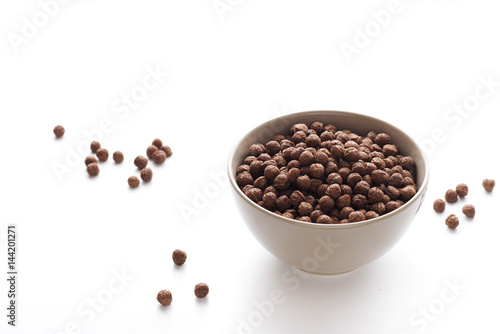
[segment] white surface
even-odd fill
[[[286,299],[256,327],[243,329],[241,333],[461,333],[497,331],[499,288],[498,255],[498,191],[488,196],[480,185],[484,176],[499,179],[497,146],[500,99],[500,86],[465,119],[444,120],[445,110],[473,95],[482,75],[500,82],[498,32],[498,5],[491,1],[401,1],[403,10],[348,64],[339,47],[342,41],[352,43],[356,28],[371,22],[370,11],[388,8],[388,1],[364,1],[348,2],[232,1],[234,9],[221,20],[209,1],[74,1],[60,7],[59,12],[15,53],[7,37],[9,32],[20,33],[24,17],[31,17],[41,9],[35,1],[0,3],[1,55],[0,137],[2,145],[1,269],[6,268],[5,225],[17,222],[19,234],[19,308],[17,328],[7,327],[5,315],[1,313],[1,333],[70,333],[66,326],[76,323],[81,333],[237,333],[240,319],[255,321],[256,302],[267,300],[279,289]],[[210,189],[216,194],[187,222],[180,213],[180,206],[193,206],[196,193],[212,185],[211,173],[224,173],[227,155],[234,142],[256,125],[280,113],[316,109],[336,109],[366,113],[390,121],[421,141],[440,127],[447,138],[431,155],[431,180],[425,204],[407,234],[391,252],[379,260],[347,276],[295,279],[289,268],[263,250],[246,229],[232,202],[229,185]],[[115,128],[101,140],[105,148],[124,151],[124,164],[102,163],[100,177],[89,179],[81,162],[59,181],[51,164],[66,161],[67,150],[85,139],[83,132],[96,129],[104,118],[112,119]],[[128,176],[137,174],[132,162],[158,136],[171,146],[175,155],[162,166],[154,168],[154,181],[133,191],[126,184]],[[166,69],[171,74],[122,120],[112,109],[113,102],[142,82],[148,67]],[[88,299],[104,293],[116,270],[124,268],[134,278],[91,320],[76,309]],[[408,319],[422,308],[437,307],[447,280],[457,281],[466,288],[423,328],[422,317],[413,326]],[[468,182],[471,194],[439,215],[432,212],[432,201],[460,182]],[[173,292],[174,300],[170,308],[163,310],[155,300],[157,291],[167,288]],[[189,259],[184,267],[176,269],[169,258],[174,248],[186,249]],[[191,289],[200,281],[208,283],[211,290],[207,300],[196,300]],[[478,213],[473,221],[461,218],[461,203],[475,203]],[[455,233],[445,228],[444,217],[456,212],[462,221]],[[57,123],[66,126],[64,139],[55,141],[52,130]],[[0,305],[6,305],[6,280],[0,282]]]

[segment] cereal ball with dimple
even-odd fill
[[[366,171],[366,170],[365,166],[363,162],[356,162],[352,164],[351,170],[354,174],[355,173],[362,175],[365,175]]]
[[[353,190],[355,194],[359,194],[367,196],[370,189],[370,185],[365,181],[359,181],[355,186]]]
[[[209,288],[207,284],[203,283],[200,283],[196,285],[194,290],[195,296],[199,298],[203,298],[207,296],[209,292]]]
[[[287,195],[281,195],[283,196],[278,197],[277,201],[276,206],[279,211],[283,212],[291,207],[291,203],[289,197],[285,196]]]
[[[60,125],[57,125],[53,130],[54,133],[57,138],[61,138],[64,135],[65,131],[64,127]]]
[[[467,196],[468,192],[468,186],[466,184],[462,183],[460,184],[458,184],[456,188],[456,192],[459,197],[463,197]]]
[[[115,151],[113,154],[113,159],[116,163],[120,163],[123,162],[124,158],[123,153],[120,151]]]
[[[359,153],[358,149],[353,147],[348,147],[344,152],[344,157],[347,161],[354,162],[358,160],[359,160]]]
[[[263,193],[262,195],[262,190],[258,188],[254,188],[247,190],[245,193],[246,196],[254,202],[256,203],[262,199]]]
[[[142,169],[146,167],[148,163],[148,159],[142,156],[138,156],[134,161],[134,165],[139,169]]]
[[[254,178],[262,175],[264,171],[264,162],[263,162],[259,160],[254,160],[250,165],[250,172]]]
[[[433,208],[436,212],[440,213],[444,212],[446,206],[446,202],[444,200],[440,199],[437,199],[434,201]]]
[[[99,168],[97,163],[94,162],[87,165],[87,171],[90,176],[97,176],[99,173]]]
[[[250,184],[251,185],[252,185],[254,181],[252,175],[251,176],[250,172],[243,172],[239,174],[238,174],[236,179],[237,183],[240,187],[243,187]]]
[[[299,215],[303,216],[307,216],[310,215],[313,210],[313,206],[310,203],[306,202],[302,202],[298,207],[298,211]]]
[[[302,131],[298,131],[294,133],[291,139],[292,142],[296,144],[303,142],[306,140],[307,136],[306,132]]]
[[[459,219],[453,214],[452,214],[446,218],[446,225],[451,229],[455,229],[459,224]]]
[[[324,152],[320,150],[321,151],[317,151],[314,155],[314,161],[317,163],[324,165],[324,166],[328,164],[329,160],[329,159],[328,155]]]
[[[398,154],[398,147],[397,149],[396,145],[388,144],[386,145],[384,145],[383,148],[382,152],[386,157],[390,156],[394,156]]]
[[[139,186],[140,182],[138,178],[134,176],[132,176],[128,178],[128,183],[131,188],[135,188]]]
[[[281,173],[275,177],[273,185],[276,189],[280,190],[284,190],[288,188],[290,183],[289,184],[288,175],[285,173]]]
[[[380,215],[382,215],[386,212],[385,205],[383,202],[378,202],[370,205],[370,210],[375,212]]]
[[[456,191],[451,189],[448,189],[445,194],[445,198],[446,202],[450,203],[454,203],[458,200]]]
[[[482,183],[484,189],[489,192],[492,192],[495,186],[495,180],[493,179],[484,179]]]
[[[264,190],[268,185],[267,178],[266,180],[265,176],[260,176],[262,177],[259,177],[254,181],[253,186],[262,190]]]
[[[356,173],[352,173],[348,175],[347,180],[347,184],[352,188],[354,188],[357,184],[357,183],[362,181],[363,179],[360,174]]]
[[[296,183],[297,187],[302,190],[309,190],[309,189],[311,185],[311,181],[309,177],[310,176],[304,175],[297,177]]]
[[[462,208],[462,212],[463,212],[465,216],[472,218],[475,216],[475,207],[471,204],[467,204]]]
[[[414,186],[410,186],[410,185],[405,187],[401,189],[400,190],[401,199],[405,202],[408,201],[415,196],[416,192],[416,188]]]
[[[361,209],[365,208],[368,204],[368,200],[367,200],[366,196],[360,194],[356,194],[356,195],[352,197],[352,204],[353,208],[357,209]]]
[[[311,129],[313,130],[317,133],[321,133],[322,132],[324,127],[323,123],[319,122],[314,122],[313,124],[312,122]]]
[[[295,192],[294,190],[290,196],[291,203],[294,207],[298,207],[302,202],[306,201],[306,198],[304,194],[300,191],[296,190]]]
[[[341,185],[343,183],[343,179],[341,175],[338,173],[332,173],[327,176],[326,183],[331,184],[337,184]]]
[[[157,138],[153,140],[152,145],[156,146],[159,150],[163,145],[163,144],[161,140]]]
[[[277,153],[281,150],[281,148],[280,144],[276,141],[269,141],[266,145],[266,152],[271,155],[273,155]]]
[[[339,197],[336,202],[338,208],[341,209],[347,206],[350,206],[351,204],[351,196],[346,194]]]
[[[267,192],[262,196],[262,200],[264,204],[265,207],[269,209],[274,208],[274,205],[275,207],[277,201],[277,197],[275,193],[273,192]]]
[[[335,203],[333,199],[329,196],[327,195],[320,197],[318,204],[319,202],[320,207],[323,212],[329,212],[334,209],[335,205]]]
[[[152,159],[154,153],[158,151],[158,148],[156,146],[152,145],[148,147],[146,153],[148,158]]]
[[[341,192],[341,187],[339,184],[335,183],[330,185],[329,185],[326,190],[326,195],[330,196],[331,198],[336,199],[341,196],[342,190]]]
[[[386,190],[386,194],[390,197],[391,200],[395,200],[398,199],[401,194],[402,190],[401,188],[401,190],[397,188],[392,186],[388,186]]]
[[[334,222],[332,218],[330,216],[326,215],[322,215],[317,219],[316,223],[321,224],[333,224]]]
[[[154,162],[158,164],[162,164],[166,159],[166,155],[164,151],[160,150],[159,150],[153,154],[153,158],[152,158]]]
[[[258,157],[259,156],[266,151],[264,145],[260,144],[254,144],[250,146],[249,151],[249,155],[252,156]]]
[[[333,158],[339,159],[343,157],[344,155],[345,150],[343,146],[339,145],[332,145],[330,149],[331,154]]]
[[[298,123],[293,125],[292,126],[290,129],[290,133],[293,134],[299,131],[307,132],[308,128],[309,129],[306,124],[302,123]]]
[[[385,204],[386,212],[390,212],[395,210],[399,208],[401,205],[401,203],[396,201],[390,201]]]
[[[380,170],[376,170],[371,173],[371,175],[372,179],[375,184],[387,184],[390,178],[389,174],[387,172]]]
[[[102,148],[101,147],[100,143],[96,141],[92,141],[90,146],[92,153],[96,153],[98,149]]]
[[[368,192],[368,201],[371,203],[375,203],[380,202],[383,200],[384,192],[380,189],[376,187],[372,187]]]
[[[97,159],[96,158],[92,156],[87,156],[89,157],[86,157],[85,161],[85,165],[87,166],[91,163],[97,163]]]
[[[382,147],[387,144],[389,144],[391,143],[391,139],[390,136],[384,133],[379,133],[375,138],[374,142],[381,147]]]
[[[152,180],[153,174],[152,170],[149,168],[143,168],[140,173],[141,179],[145,182],[150,182]]]
[[[318,163],[315,163],[310,165],[310,173],[309,175],[313,178],[319,179],[323,177],[324,175],[324,167],[323,165]]]
[[[350,213],[348,219],[350,223],[355,222],[363,221],[366,220],[365,216],[362,212],[358,211],[355,211]]]
[[[160,150],[164,152],[165,152],[165,154],[167,158],[171,157],[173,153],[170,147],[165,145],[164,145],[162,146],[161,146]]]
[[[379,214],[374,211],[369,211],[365,213],[365,216],[366,220],[373,219],[379,217]]]
[[[109,152],[105,149],[101,148],[96,151],[96,154],[99,160],[100,161],[104,162],[108,160],[109,154]]]
[[[279,175],[279,169],[277,166],[269,165],[264,170],[264,175],[268,180],[272,181],[276,178],[275,177]]]
[[[160,304],[164,306],[167,306],[171,304],[172,300],[172,295],[170,291],[166,290],[161,290],[157,295],[157,299]]]
[[[401,188],[404,184],[403,176],[399,173],[395,173],[390,176],[388,184],[397,188]]]
[[[403,169],[410,170],[415,166],[415,161],[413,157],[407,156],[403,156],[399,161],[399,162]]]
[[[314,161],[314,154],[309,151],[306,151],[302,152],[299,158],[299,161],[302,166],[304,166],[312,164]]]
[[[172,258],[174,263],[179,266],[184,264],[187,258],[187,253],[181,250],[177,249],[172,253]]]
[[[270,155],[266,153],[262,153],[257,159],[258,160],[264,162],[272,159]]]

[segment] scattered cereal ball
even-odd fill
[[[454,203],[457,202],[458,198],[457,197],[457,192],[454,190],[451,189],[447,190],[445,194],[445,198],[446,202],[450,203]]]
[[[455,229],[459,224],[459,219],[453,214],[452,214],[446,218],[446,225],[451,229]]]
[[[491,192],[492,192],[495,186],[495,180],[493,179],[484,179],[482,183],[483,186],[486,191]]]
[[[116,163],[120,163],[123,162],[124,158],[124,156],[122,152],[120,151],[115,151],[113,154],[113,159]]]
[[[436,212],[440,213],[444,212],[446,206],[446,202],[444,200],[440,199],[437,199],[434,201],[433,208]]]
[[[100,143],[96,141],[92,141],[90,146],[92,153],[96,153],[98,149],[102,148],[101,147]]]
[[[144,157],[140,155],[139,156],[138,155],[134,161],[134,165],[139,169],[143,169],[147,166],[148,162],[147,158]]]
[[[179,266],[184,264],[187,258],[187,253],[181,250],[177,249],[172,253],[172,258],[174,263]]]
[[[163,144],[161,140],[157,138],[152,142],[152,145],[156,146],[159,150],[163,145]]]
[[[209,288],[207,284],[204,283],[200,283],[195,286],[194,292],[197,298],[203,298],[207,296],[209,292]]]
[[[104,162],[108,160],[109,154],[109,153],[106,149],[100,148],[96,151],[96,154],[99,160],[100,161]]]
[[[472,218],[475,216],[475,208],[472,204],[468,204],[463,207],[462,211],[465,216]]]
[[[134,176],[132,176],[128,178],[128,183],[131,188],[135,188],[139,186],[140,182],[138,178]]]
[[[152,159],[154,153],[158,151],[158,148],[156,146],[152,145],[148,147],[146,153],[148,158]]]
[[[173,153],[170,147],[165,145],[164,145],[159,149],[162,150],[164,152],[165,152],[167,158],[171,157]]]
[[[94,162],[87,165],[87,171],[90,176],[97,176],[99,173],[99,168],[97,163]]]
[[[61,138],[64,135],[65,131],[64,127],[60,125],[57,125],[53,130],[54,133],[57,138]]]
[[[166,155],[164,151],[160,150],[159,150],[153,154],[153,161],[158,164],[162,164],[166,159]]]
[[[457,195],[461,197],[463,197],[467,196],[468,192],[468,186],[466,184],[462,183],[458,185],[457,184],[456,191]]]
[[[92,163],[97,163],[97,159],[96,158],[92,156],[87,156],[89,157],[86,157],[85,161],[85,165],[87,166]]]
[[[161,290],[157,295],[157,299],[160,304],[164,306],[167,306],[171,304],[172,300],[172,295],[170,291],[168,290]]]
[[[140,175],[143,181],[146,182],[150,182],[152,180],[153,174],[152,170],[149,168],[145,168],[141,170]]]

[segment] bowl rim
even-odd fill
[[[277,117],[271,119],[254,127],[243,135],[231,151],[227,164],[227,170],[230,182],[236,193],[252,206],[256,209],[274,218],[280,219],[283,222],[309,228],[328,229],[340,229],[353,228],[370,225],[382,221],[403,211],[412,203],[422,196],[425,192],[428,184],[430,174],[428,158],[420,145],[413,138],[400,128],[379,118],[359,113],[335,110],[312,110],[292,113]],[[344,224],[319,224],[311,222],[304,222],[289,218],[284,217],[262,207],[248,198],[239,187],[236,182],[236,178],[231,169],[233,159],[237,149],[242,145],[245,138],[253,131],[257,128],[281,119],[286,119],[292,116],[302,116],[313,113],[323,113],[340,114],[366,118],[366,119],[376,121],[398,130],[408,137],[408,138],[417,148],[423,159],[425,171],[422,183],[414,197],[397,209],[378,217],[363,221]]]

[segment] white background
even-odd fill
[[[484,177],[499,178],[498,121],[500,86],[499,5],[492,1],[401,0],[397,14],[352,55],[350,63],[341,50],[342,42],[353,45],[359,29],[378,29],[371,12],[388,9],[389,1],[300,1],[225,0],[231,9],[220,16],[211,1],[73,1],[60,6],[49,22],[15,48],[11,41],[42,9],[36,1],[2,1],[0,5],[0,61],[1,217],[0,262],[4,277],[6,270],[6,225],[18,224],[18,326],[14,329],[6,325],[7,282],[3,278],[0,283],[1,333],[222,333],[447,333],[498,332],[498,301],[500,297],[498,262],[499,245],[498,190],[488,196],[480,185]],[[249,233],[234,205],[228,184],[215,185],[213,175],[224,175],[228,152],[242,135],[260,123],[284,113],[319,109],[346,110],[377,116],[402,128],[415,138],[427,143],[432,171],[426,202],[405,237],[385,257],[352,273],[336,277],[307,277],[297,286],[282,278],[297,276],[289,267],[266,252]],[[84,132],[96,130],[106,118],[112,123],[101,143],[111,152],[118,149],[126,155],[123,164],[102,163],[100,176],[90,179],[81,160],[58,178],[53,166],[67,165],[68,153],[84,143],[83,157],[88,154]],[[138,174],[132,162],[157,136],[173,148],[174,155],[163,166],[153,166],[154,181],[131,191],[126,178]],[[139,88],[149,68],[170,73],[127,115],[115,112],[121,96]],[[460,182],[468,183],[471,194],[439,215],[432,211],[432,201]],[[91,318],[87,300],[110,295],[106,290],[114,274],[123,270],[133,278]],[[283,293],[284,301],[260,319],[256,304],[269,299],[275,289]],[[483,77],[497,82],[491,93],[480,101],[473,96]],[[448,282],[457,282],[463,288],[450,304],[439,300]],[[175,297],[171,306],[163,309],[155,300],[158,290],[170,289]],[[179,269],[172,264],[171,253],[176,247],[187,251],[189,260]],[[204,300],[196,300],[192,289],[197,282],[208,282],[211,294]],[[476,204],[477,214],[473,220],[464,219],[460,209],[465,202]],[[450,231],[443,222],[453,212],[462,220],[456,231]],[[479,102],[462,115],[448,109],[465,102]],[[66,126],[66,136],[57,141],[51,131],[57,123]],[[181,207],[198,210],[188,217],[181,214]],[[441,138],[431,151],[432,132]],[[427,320],[419,313],[433,307]],[[206,204],[199,194],[209,192]],[[241,328],[250,321],[255,327]]]

